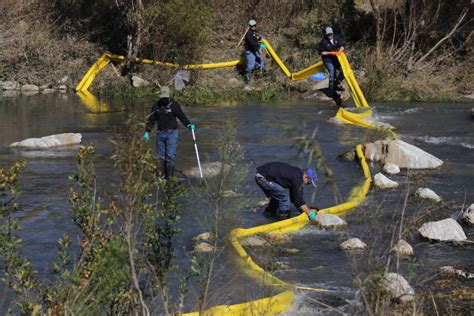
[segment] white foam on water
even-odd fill
[[[464,143],[460,143],[461,146],[469,149],[474,149],[474,144]]]
[[[406,110],[405,110],[401,113],[409,113],[407,114],[411,113],[415,113],[421,110],[421,108],[411,108]]]

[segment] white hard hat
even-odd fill
[[[257,24],[255,20],[254,19],[250,19],[252,20],[249,20],[248,25],[251,26],[255,26]]]
[[[325,33],[326,35],[333,34],[333,29],[331,27],[327,27],[325,30]]]

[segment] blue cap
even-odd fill
[[[307,168],[306,170],[306,174],[311,180],[312,185],[315,187],[316,187],[316,183],[318,176],[317,177],[317,172],[312,168]]]

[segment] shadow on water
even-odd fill
[[[43,276],[49,275],[49,264],[56,257],[56,241],[66,231],[72,236],[78,233],[71,220],[71,207],[68,202],[70,182],[67,176],[75,171],[75,148],[40,151],[12,150],[7,147],[10,143],[28,138],[67,132],[80,132],[83,136],[82,144],[95,144],[98,157],[96,162],[99,182],[106,188],[112,181],[112,146],[107,139],[122,127],[127,115],[132,112],[145,119],[153,99],[144,99],[131,101],[115,100],[107,102],[115,109],[125,111],[94,114],[74,95],[46,95],[42,96],[0,99],[0,160],[2,166],[20,159],[27,159],[28,163],[21,179],[22,195],[19,201],[23,208],[18,214],[24,228],[21,235],[26,245],[27,254]],[[225,227],[226,232],[235,227],[250,227],[271,222],[252,206],[265,197],[256,187],[253,179],[255,167],[266,162],[279,160],[305,168],[306,158],[300,155],[292,140],[293,135],[287,130],[306,125],[309,133],[318,127],[318,141],[329,165],[333,168],[337,186],[343,198],[347,198],[352,188],[360,183],[363,178],[360,167],[356,164],[338,159],[338,155],[353,148],[363,136],[364,130],[350,126],[338,126],[328,123],[327,119],[335,114],[336,109],[326,104],[299,103],[279,105],[242,105],[223,109],[218,107],[184,107],[185,111],[198,126],[197,137],[200,153],[212,161],[216,156],[215,142],[222,129],[224,119],[230,115],[236,119],[239,140],[245,149],[245,166],[250,170],[242,189],[250,201],[249,205],[232,215]],[[453,199],[457,205],[474,202],[474,185],[472,180],[474,167],[474,136],[471,122],[463,117],[468,106],[456,104],[426,104],[420,105],[382,104],[374,107],[384,121],[398,127],[398,131],[402,138],[443,159],[446,163],[442,168],[428,176],[427,185],[446,199]],[[283,247],[300,249],[298,253],[277,255],[275,259],[288,264],[289,269],[275,272],[280,278],[290,283],[338,290],[339,294],[326,297],[327,301],[337,306],[346,304],[345,300],[353,297],[351,258],[337,248],[339,244],[346,236],[345,232],[322,231],[312,227],[292,235],[292,241]],[[216,279],[213,289],[213,304],[234,303],[260,297],[267,291],[245,276],[232,260],[228,248],[219,259],[219,265],[223,267]],[[191,238],[205,231],[197,221],[207,210],[199,207],[199,201],[192,203],[184,203],[182,226],[182,233],[176,242],[178,266],[187,267],[193,244]],[[473,253],[452,246],[423,244],[415,248],[422,256],[423,263],[419,273],[447,264],[469,262],[474,259]],[[180,126],[180,139],[177,156],[177,168],[182,170],[196,165],[192,138],[189,132]],[[316,201],[310,202],[321,208],[334,205],[331,188],[320,185],[316,190]],[[355,211],[347,216],[350,234],[364,239],[364,224]],[[372,191],[373,196],[384,199],[389,213],[399,204],[400,193],[383,193]],[[320,308],[297,298],[296,314],[312,314]],[[5,294],[7,298],[1,307],[4,312],[7,308],[12,294]],[[404,173],[393,177],[395,181],[403,182]],[[473,228],[465,228],[469,239],[473,236]],[[313,193],[307,189],[305,195],[309,201]],[[438,128],[439,117],[443,117],[442,128]],[[324,175],[319,182],[324,183]]]

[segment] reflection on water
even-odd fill
[[[71,185],[67,178],[75,169],[75,148],[40,151],[12,150],[7,147],[10,143],[28,138],[68,132],[78,132],[83,134],[83,144],[94,144],[97,151],[98,180],[104,185],[113,181],[111,156],[113,149],[107,138],[122,128],[127,115],[134,113],[140,118],[145,118],[154,99],[128,100],[107,100],[107,104],[96,100],[101,112],[105,108],[108,113],[95,114],[95,110],[86,107],[77,95],[39,95],[34,97],[0,98],[0,164],[4,165],[19,159],[27,159],[28,163],[21,179],[22,190],[20,215],[24,229],[21,234],[27,247],[27,252],[42,275],[47,275],[50,268],[48,263],[56,257],[56,241],[66,230],[71,236],[78,233],[71,220],[71,208],[68,202],[68,190]],[[265,198],[255,186],[253,177],[256,166],[266,162],[278,160],[305,167],[307,159],[300,155],[292,140],[293,134],[288,131],[294,128],[300,130],[304,123],[309,134],[318,127],[318,141],[329,165],[333,168],[337,186],[344,200],[351,194],[351,190],[364,179],[359,165],[338,159],[338,155],[353,148],[366,131],[353,126],[337,126],[326,122],[337,110],[326,104],[299,103],[282,105],[244,105],[228,108],[210,107],[184,107],[185,112],[197,125],[197,141],[203,162],[212,161],[216,154],[215,142],[226,119],[233,116],[238,122],[238,138],[246,150],[245,165],[250,170],[242,191],[254,202]],[[395,126],[402,137],[447,162],[441,169],[427,174],[427,185],[444,198],[459,204],[474,202],[474,185],[472,180],[474,167],[474,137],[471,120],[464,114],[470,107],[465,105],[417,104],[414,108],[399,104],[384,104],[375,106],[375,111],[389,123]],[[339,297],[351,299],[353,294],[350,258],[337,247],[346,236],[345,232],[322,231],[311,227],[293,235],[292,241],[284,247],[299,248],[301,252],[281,257],[290,265],[289,271],[281,271],[278,276],[290,283],[336,289],[344,293],[325,298],[337,305],[345,304]],[[213,303],[230,303],[261,296],[262,289],[246,277],[233,263],[231,253],[225,252],[219,262],[223,269],[213,288],[214,293],[219,293]],[[420,273],[445,264],[472,262],[473,252],[453,245],[430,245],[424,242],[415,251],[423,254]],[[177,241],[178,265],[186,266],[192,246],[191,238],[205,230],[195,223],[207,210],[185,204],[182,233]],[[182,169],[196,165],[192,139],[188,130],[180,127],[177,168]],[[269,222],[261,213],[252,211],[253,206],[236,212],[225,226],[226,231],[236,227],[250,227]],[[325,179],[321,174],[320,185],[314,192],[307,187],[305,194],[309,201],[315,192],[314,204],[321,208],[335,205],[331,188],[323,185]],[[357,216],[363,212],[355,211],[347,215],[349,233],[362,239],[366,236],[364,221]],[[373,199],[385,198],[386,212],[390,215],[400,199],[400,192],[383,193],[372,190]],[[296,304],[294,312],[302,315],[318,312],[319,306],[301,302]],[[403,182],[405,174],[392,177],[395,181]],[[472,239],[472,228],[466,228],[467,237]],[[443,117],[442,128],[438,128],[439,117]],[[111,113],[115,108],[124,111]]]

